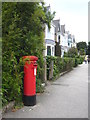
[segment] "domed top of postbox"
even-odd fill
[[[29,59],[31,61],[37,61],[38,59],[38,57],[34,56],[24,56],[23,59],[27,59],[28,60]]]

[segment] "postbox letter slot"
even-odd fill
[[[37,66],[37,64],[34,64],[34,66]]]

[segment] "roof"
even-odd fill
[[[54,20],[52,21],[55,26],[56,26],[55,30],[55,34],[56,33],[60,32],[60,19],[56,20]]]

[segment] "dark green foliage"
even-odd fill
[[[77,44],[77,48],[78,50],[82,49],[86,50],[84,49],[87,49],[87,43],[85,42],[78,42]]]
[[[36,81],[36,93],[40,93],[44,92],[44,87],[43,89],[42,83],[40,79],[39,79],[37,80]]]
[[[6,62],[5,57],[4,55],[3,60],[3,67],[2,71],[3,69],[2,76],[2,81],[3,79],[2,84],[2,92],[3,94],[2,98],[4,99],[2,99],[3,105],[4,105],[9,102],[13,100],[20,101],[21,101],[22,91],[21,93],[22,88],[22,84],[23,72],[21,70],[21,65],[17,63],[16,57],[15,56],[13,51],[9,57],[9,60],[8,58]]]
[[[81,55],[85,55],[85,50],[84,49],[80,49],[79,54]]]
[[[84,60],[84,57],[82,56],[75,56],[75,58],[73,58],[73,67],[77,67],[79,65],[77,64],[82,64]]]
[[[67,54],[68,54],[68,57],[76,57],[74,56],[78,55],[78,53],[77,48],[73,47],[71,48],[70,48]]]
[[[77,67],[78,65],[78,59],[76,57],[75,60],[74,67]]]
[[[84,56],[80,56],[78,59],[78,64],[82,64],[84,60]]]
[[[38,63],[37,76],[37,80],[40,79],[41,79],[43,70],[43,54],[44,45],[43,47],[44,33],[44,23],[49,24],[49,26],[51,21],[50,21],[52,17],[49,15],[53,15],[49,13],[48,20],[46,14],[47,13],[45,13],[43,4],[41,5],[37,2],[3,2],[2,5],[2,45],[2,52],[3,50],[2,57],[2,62],[3,70],[2,75],[3,73],[2,84],[3,100],[3,104],[8,103],[8,102],[13,100],[20,101],[22,100],[23,82],[23,70],[22,57],[28,55],[33,55],[38,57]],[[50,20],[49,18],[50,16]]]
[[[90,42],[88,42],[87,54],[88,55],[90,56]]]
[[[77,64],[82,64],[84,60],[84,57],[82,55],[86,54],[85,53],[83,49],[80,49],[79,53],[80,51],[80,55],[78,55],[78,52],[77,48],[71,47],[73,48],[70,48],[68,52],[64,54],[64,57],[68,57],[73,59],[73,67],[77,67],[79,65]]]
[[[56,57],[48,56],[46,57],[47,63],[47,78],[49,75],[49,69],[50,63],[53,59],[54,63],[53,72],[53,76],[54,78],[59,74],[62,72],[64,72],[68,70],[72,69],[73,65],[73,59],[71,58],[64,58]],[[49,79],[49,78],[48,77],[48,79]]]
[[[84,57],[82,57],[78,56],[74,58],[68,57],[63,57],[65,58],[56,57],[48,56],[46,57],[47,63],[47,76],[49,81],[49,76],[48,78],[49,74],[49,71],[50,63],[53,59],[54,63],[53,72],[53,78],[56,78],[56,76],[63,72],[71,70],[73,67],[77,67],[79,65],[77,64],[82,64],[84,60]]]
[[[54,11],[51,15],[51,11],[48,10],[47,12],[47,7],[44,7],[44,3],[42,3],[46,17],[46,19],[42,20],[43,23],[47,23],[49,29],[50,31],[51,25],[51,19],[52,21],[54,17],[56,12]]]
[[[49,56],[46,57],[47,67],[47,79],[49,79],[49,75],[50,65],[51,61],[55,59],[55,57]]]

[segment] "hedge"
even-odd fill
[[[53,65],[53,78],[54,78],[59,74],[66,71],[70,70],[74,67],[77,67],[79,65],[77,64],[82,64],[84,59],[83,57],[77,57],[73,58],[69,57],[63,57],[65,58],[57,57],[48,56],[46,57],[47,65],[47,78],[49,81],[49,74],[50,64],[53,59],[54,64]]]
[[[2,5],[2,34],[2,45],[3,43],[2,50],[2,74],[2,102],[3,106],[7,104],[12,101],[16,101],[16,103],[21,102],[22,102],[23,90],[23,67],[24,66],[20,65],[20,61],[23,56],[29,56],[33,55],[38,57],[38,61],[37,62],[38,66],[37,71],[37,84],[36,84],[38,93],[39,89],[41,86],[43,71],[43,50],[45,49],[44,44],[44,28],[43,23],[47,24],[50,29],[50,24],[52,19],[53,19],[55,12],[51,13],[46,11],[46,7],[44,6],[44,2],[40,4],[37,2],[10,2],[12,3],[7,2],[3,2]],[[0,59],[1,61],[1,56]]]

